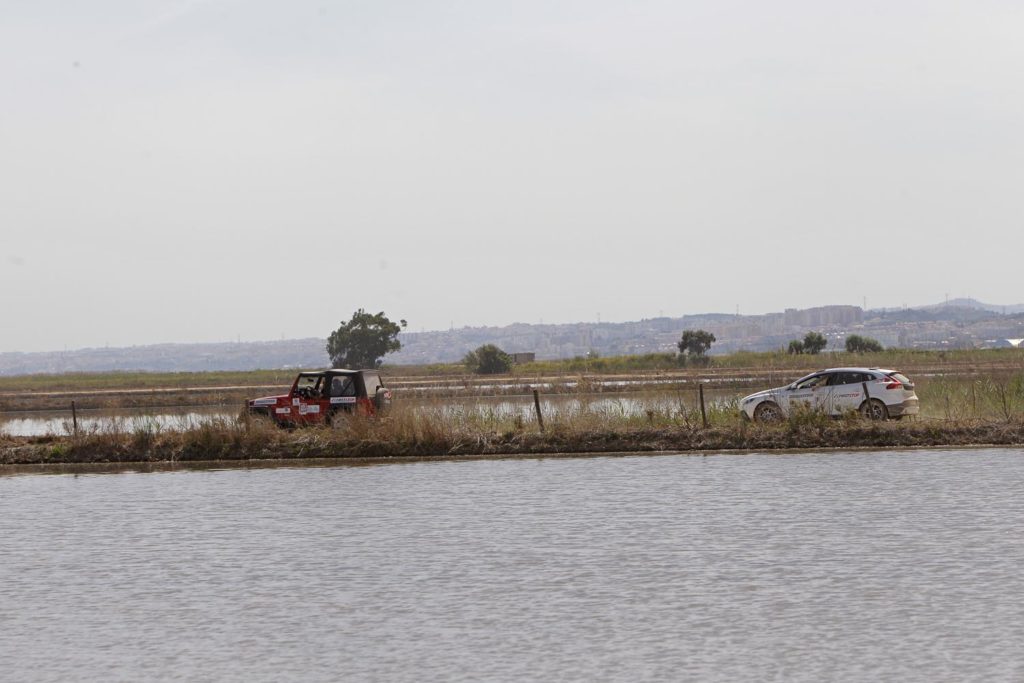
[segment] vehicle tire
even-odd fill
[[[771,401],[766,401],[759,404],[754,411],[754,420],[758,422],[763,422],[767,423],[780,421],[784,418],[782,412],[777,404]]]
[[[877,399],[870,399],[861,405],[860,410],[862,416],[873,421],[879,421],[888,419],[888,412],[887,408],[883,402]]]

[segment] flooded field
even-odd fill
[[[1011,681],[1024,677],[1024,546],[1019,531],[1024,524],[1024,451],[1008,449],[509,460],[302,468],[205,470],[152,473],[0,476],[0,641],[5,677],[19,681],[180,679],[240,681],[301,680],[475,681],[562,680]]]
[[[238,407],[206,406],[175,409],[156,409],[82,410],[77,412],[78,429],[86,432],[106,430],[133,431],[143,429],[180,430],[195,428],[205,421],[235,419],[241,412]],[[542,410],[549,415],[591,413],[596,415],[633,416],[648,410],[692,410],[698,405],[695,390],[686,391],[579,395],[554,394],[543,396]],[[535,410],[532,396],[504,396],[460,399],[407,398],[395,403],[395,411],[429,412],[443,416],[472,414],[499,421],[520,418],[527,421],[535,419]],[[71,410],[0,413],[0,431],[11,436],[61,435],[70,434],[73,429]],[[738,397],[735,390],[719,390],[706,392],[707,405],[727,406]]]

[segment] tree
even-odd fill
[[[845,348],[848,353],[856,353],[879,352],[883,350],[883,346],[875,339],[858,335],[849,335],[845,341]]]
[[[388,319],[383,312],[372,315],[359,308],[347,323],[342,323],[340,327],[330,335],[327,341],[327,350],[333,367],[346,367],[355,369],[380,367],[382,356],[388,353],[399,350],[402,346],[397,337],[401,330],[407,326],[405,319],[395,323]]]
[[[498,374],[508,372],[513,364],[510,356],[494,344],[485,344],[466,354],[463,361],[469,370],[477,374]]]
[[[688,330],[684,331],[680,340],[677,345],[681,354],[685,357],[703,357],[710,347],[717,340],[713,334],[703,330]]]
[[[822,351],[827,345],[827,340],[824,336],[817,332],[808,332],[805,336],[802,342],[803,352],[812,355],[816,355]]]
[[[788,354],[793,355],[799,355],[804,353],[805,351],[804,343],[799,340],[790,340],[788,348]]]

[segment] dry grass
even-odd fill
[[[75,433],[68,418],[52,434],[36,437],[15,437],[0,431],[0,464],[102,462],[173,462],[177,461],[376,457],[666,450],[670,451],[878,446],[914,446],[1024,443],[1024,371],[1010,367],[967,376],[926,375],[915,378],[923,412],[917,420],[875,425],[854,417],[835,420],[816,413],[801,413],[778,425],[758,425],[741,421],[735,398],[739,390],[708,391],[706,428],[692,387],[634,391],[627,397],[595,393],[592,384],[583,381],[574,392],[543,400],[545,430],[541,433],[531,403],[519,400],[399,400],[384,419],[352,418],[333,429],[323,427],[284,431],[265,420],[246,416],[193,418],[167,424],[147,417],[115,418],[93,423]]]
[[[973,401],[988,404],[989,419],[966,413],[899,423],[875,424],[852,416],[836,420],[814,412],[800,413],[777,425],[751,424],[740,419],[735,405],[723,400],[708,406],[708,428],[689,395],[656,394],[628,400],[581,396],[576,400],[544,407],[545,431],[541,431],[532,411],[521,404],[470,405],[454,406],[439,402],[397,407],[385,418],[351,417],[332,428],[316,427],[286,431],[261,418],[202,418],[167,426],[146,418],[114,419],[75,433],[66,422],[57,433],[36,437],[12,437],[0,433],[0,464],[111,462],[174,462],[185,461],[438,456],[643,451],[880,447],[1024,443],[1024,417],[1019,410],[1002,415],[1004,409],[1024,402],[1008,390],[1021,384],[1011,377],[1002,393],[997,385],[974,388]],[[971,395],[961,386],[934,385],[930,390],[950,396],[950,405],[965,411]]]

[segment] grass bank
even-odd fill
[[[0,436],[0,465],[96,463],[144,463],[305,459],[314,458],[375,458],[629,452],[806,449],[810,448],[913,447],[1024,444],[1024,420],[932,419],[895,423],[874,423],[851,417],[837,420],[813,413],[798,415],[778,425],[761,425],[741,421],[730,408],[712,408],[705,428],[700,413],[680,404],[679,410],[590,411],[579,406],[546,416],[545,429],[521,416],[475,410],[442,408],[431,411],[399,411],[385,419],[352,418],[339,428],[314,428],[282,431],[264,420],[213,418],[187,429],[163,429],[145,419],[118,422],[86,432],[54,434],[35,437]]]

